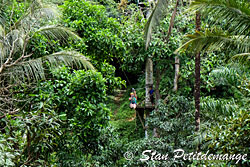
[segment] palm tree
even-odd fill
[[[194,35],[187,35],[188,41],[182,46],[177,50],[177,52],[182,49],[189,49],[197,51],[214,51],[229,50],[233,50],[238,53],[232,58],[240,58],[245,61],[250,59],[250,37],[249,39],[250,31],[250,2],[247,0],[194,0],[190,7],[190,10],[195,11],[200,11],[204,18],[212,18],[209,22],[211,28],[207,28],[204,32],[197,31]],[[223,30],[221,27],[222,24]]]
[[[72,65],[79,67],[83,67],[91,69],[95,69],[94,68],[87,58],[75,51],[63,51],[34,59],[33,54],[27,51],[30,40],[37,34],[42,34],[50,41],[55,40],[59,40],[60,42],[67,43],[70,38],[76,40],[81,40],[81,38],[71,31],[63,27],[54,25],[49,25],[43,24],[54,20],[59,17],[59,13],[55,7],[40,3],[40,1],[27,1],[27,8],[25,13],[17,20],[13,19],[13,15],[15,6],[14,1],[6,1],[2,0],[0,8],[0,103],[1,112],[6,114],[6,110],[12,113],[16,111],[15,107],[11,107],[14,100],[11,95],[10,90],[12,87],[21,83],[28,81],[30,82],[45,78],[45,66],[57,66],[61,64]],[[11,14],[8,19],[1,11],[5,5],[9,5],[12,6]]]
[[[196,108],[195,116],[196,126],[195,130],[199,132],[200,126],[200,63],[200,51],[213,51],[218,50],[220,51],[224,49],[227,50],[233,50],[239,53],[238,55],[234,56],[234,58],[242,58],[242,60],[250,59],[250,51],[249,53],[250,46],[250,42],[249,38],[250,32],[250,2],[246,0],[194,0],[191,5],[190,10],[196,11],[196,33],[192,35],[187,35],[189,38],[187,42],[176,51],[177,52],[181,49],[187,49],[188,47],[196,53],[195,62],[195,110]],[[212,18],[210,21],[210,26],[213,28],[207,29],[203,32],[205,33],[201,32],[200,23],[200,12],[205,17]],[[218,26],[223,25],[223,29]],[[198,145],[198,151],[200,146]]]
[[[195,56],[195,84],[194,89],[195,107],[195,131],[198,132],[200,131],[200,81],[201,83],[200,74],[200,64],[201,66],[200,59],[200,52],[198,51]],[[200,31],[201,27],[201,16],[199,10],[196,14],[196,31]],[[197,152],[200,152],[200,143],[198,143],[197,150]]]
[[[167,0],[158,0],[147,21],[144,32],[145,34],[145,49],[147,50],[148,47],[151,40],[152,32],[155,27],[158,26],[160,21],[167,13],[168,4],[169,4]],[[151,106],[149,95],[149,89],[153,84],[153,63],[150,57],[147,58],[146,67],[146,75],[145,79],[146,83],[145,82],[146,88],[146,93],[145,106]],[[176,4],[173,12],[172,15],[169,26],[168,33],[165,39],[166,43],[167,43],[171,34],[174,24],[175,17],[177,12],[177,8],[180,0],[176,0]],[[156,93],[156,105],[157,103],[160,98],[159,86],[161,78],[160,70],[158,68],[157,70],[155,91]],[[177,56],[176,59],[175,57],[177,70],[178,72],[179,66],[179,60]],[[157,130],[155,127],[154,130],[154,136],[156,137],[160,136],[157,134]],[[176,86],[177,84],[177,78],[175,78],[174,82]],[[147,139],[147,130],[145,130],[145,136]],[[178,77],[178,73],[177,71],[176,73],[176,77]],[[177,90],[177,88],[175,85],[175,89]]]
[[[149,46],[151,40],[152,32],[155,27],[159,25],[160,20],[166,15],[166,11],[168,6],[168,1],[166,0],[158,0],[156,4],[152,6],[155,6],[152,11],[147,21],[144,32],[145,36],[145,49],[147,50]],[[149,94],[150,87],[153,86],[153,63],[150,55],[147,59],[145,72],[146,74],[145,81],[146,89],[146,93],[145,106],[151,106],[151,104]],[[169,33],[170,35],[171,30],[171,28]],[[157,101],[159,99],[156,99],[156,103]],[[158,76],[160,76],[159,74]],[[156,91],[158,91],[157,89]],[[157,97],[159,97],[158,95]]]

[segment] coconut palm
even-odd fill
[[[57,25],[46,25],[46,23],[53,21],[61,15],[55,7],[46,5],[38,1],[27,1],[26,7],[26,11],[17,21],[13,15],[15,6],[15,2],[2,0],[0,7],[0,100],[2,105],[7,103],[8,104],[12,102],[9,98],[9,89],[14,85],[20,84],[20,82],[35,81],[45,78],[45,67],[57,66],[63,64],[79,67],[84,67],[90,69],[95,69],[93,67],[86,57],[75,51],[63,51],[34,59],[32,51],[30,54],[27,50],[30,41],[37,34],[42,34],[50,41],[55,40],[61,43],[67,43],[69,39],[82,40],[77,35],[68,29]],[[12,7],[11,15],[7,17],[1,11],[5,5],[13,6]],[[3,109],[3,106],[0,107]]]
[[[200,12],[204,18],[209,18],[209,26],[212,27],[205,30],[205,32],[201,32],[200,29],[196,29],[196,33],[191,35],[187,35],[188,39],[176,52],[179,52],[182,48],[182,50],[186,50],[188,48],[196,53],[199,53],[200,51],[233,50],[239,53],[233,58],[240,58],[243,60],[250,59],[250,42],[249,38],[250,32],[250,2],[246,0],[194,0],[191,5],[189,10],[198,13]],[[196,71],[195,78],[196,76],[195,87],[195,104],[196,112],[195,116],[196,124],[196,130],[199,131],[200,117],[199,111],[200,107],[200,97],[199,93],[200,81],[200,55],[196,54],[196,62],[195,60],[196,67]],[[197,22],[197,16],[196,19]]]
[[[149,16],[146,24],[144,32],[145,44],[145,49],[147,50],[149,46],[151,40],[152,34],[153,29],[158,26],[161,20],[165,16],[166,16],[169,3],[169,1],[165,0],[157,0],[157,2],[153,5],[154,7]],[[146,107],[151,106],[151,104],[149,96],[149,90],[150,86],[152,86],[154,82],[153,79],[153,63],[151,58],[150,55],[147,59],[145,73],[146,74],[145,79],[145,84],[146,94],[145,105]],[[165,39],[166,43],[167,43],[171,34],[174,24],[175,17],[177,12],[177,8],[180,0],[176,0],[176,4],[173,12],[172,15],[169,26],[168,33]],[[161,75],[158,69],[157,68],[156,84],[155,88],[156,96],[156,103],[160,98],[159,87],[161,76]],[[177,64],[179,63],[179,59],[177,56],[175,59],[177,72],[176,73],[174,83],[175,85],[177,84],[177,80],[179,67]],[[158,129],[154,128],[154,136],[158,138],[157,130]],[[147,128],[145,131],[145,136],[147,139]],[[175,86],[175,89],[177,90],[177,86]],[[147,127],[147,123],[146,121],[146,125]]]
[[[151,13],[147,19],[147,21],[144,32],[145,44],[145,49],[147,50],[149,46],[151,40],[152,34],[153,29],[157,26],[159,25],[161,19],[167,14],[166,11],[166,10],[168,6],[168,1],[166,0],[158,0],[155,5],[153,5],[154,7],[151,12]],[[146,93],[145,106],[151,106],[151,104],[149,94],[150,86],[154,85],[153,84],[153,63],[150,56],[147,59],[145,72],[146,76],[145,77]],[[154,3],[154,1],[151,2]]]
[[[233,50],[238,53],[234,58],[242,58],[243,60],[250,59],[250,37],[249,39],[250,31],[250,2],[247,0],[194,0],[190,7],[190,10],[195,11],[200,11],[203,17],[207,17],[210,18],[209,24],[211,28],[205,29],[204,32],[197,31],[194,35],[187,35],[188,41],[182,46],[176,51],[183,49],[187,49],[187,48],[198,51],[202,51],[229,50]]]

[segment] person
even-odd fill
[[[136,92],[134,88],[132,88],[132,92],[134,95],[137,101],[137,96]]]
[[[135,110],[137,101],[135,96],[134,93],[130,93],[130,96],[132,97],[129,98],[130,102],[130,106],[131,110],[133,107]]]
[[[154,107],[154,91],[152,86],[150,86],[150,92],[149,90],[150,100],[151,103]]]

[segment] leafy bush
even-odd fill
[[[106,10],[104,6],[95,4],[89,1],[75,0],[66,0],[62,6],[63,12],[63,21],[66,27],[70,27],[76,30],[80,37],[82,37],[87,46],[87,50],[86,53],[90,56],[92,60],[96,60],[101,65],[105,60],[109,63],[112,63],[114,56],[123,56],[124,48],[122,40],[119,36],[120,30],[120,25],[118,21],[114,18],[108,17]]]
[[[0,164],[1,164],[0,166],[9,167],[15,166],[14,160],[16,156],[20,155],[20,154],[17,150],[13,150],[12,148],[14,144],[13,141],[16,139],[9,137],[10,138],[5,138],[7,137],[1,134],[0,137]]]
[[[121,79],[120,77],[115,77],[115,73],[116,69],[115,67],[105,62],[103,62],[100,67],[99,66],[100,71],[105,79],[106,80],[105,84],[107,85],[107,94],[115,93],[114,92],[115,89],[124,88],[126,85],[126,81]]]
[[[152,166],[185,166],[191,162],[186,162],[181,160],[177,161],[170,159],[167,161],[152,161],[142,162],[138,160],[143,157],[141,157],[141,153],[145,150],[155,150],[163,155],[169,154],[169,157],[173,157],[173,150],[181,148],[188,152],[189,151],[193,151],[195,147],[194,142],[194,130],[193,126],[194,121],[194,117],[192,113],[193,109],[190,100],[182,96],[170,96],[166,105],[162,102],[159,103],[158,108],[153,111],[147,119],[149,126],[151,132],[155,127],[160,138],[152,138],[134,141],[127,144],[127,150],[134,152],[135,157],[133,161],[125,162],[129,166],[136,166],[140,165]]]
[[[158,129],[158,131],[159,135],[165,138],[168,142],[169,143],[173,143],[173,145],[180,146],[185,146],[187,145],[186,140],[183,136],[188,136],[192,134],[193,130],[194,117],[192,111],[193,107],[192,106],[192,101],[182,96],[171,96],[168,98],[167,105],[162,102],[159,104],[158,108],[153,111],[148,119],[150,127],[152,128],[154,127]]]
[[[49,103],[50,98],[44,101],[40,101],[39,97],[30,99],[28,96],[34,96],[34,94],[25,94],[21,93],[18,97],[19,101],[24,101],[25,106],[18,104],[22,106],[22,110],[17,113],[13,115],[8,115],[0,122],[5,124],[4,125],[2,130],[3,136],[1,136],[1,140],[6,144],[4,148],[4,153],[7,155],[11,155],[4,158],[6,162],[10,162],[10,158],[12,158],[12,162],[16,165],[13,166],[26,165],[37,166],[41,165],[44,166],[49,165],[50,162],[48,160],[50,157],[48,153],[51,153],[56,146],[56,138],[60,135],[61,131],[59,128],[60,126],[60,120],[56,112],[52,108]]]
[[[225,117],[226,116],[230,116],[234,113],[239,109],[239,107],[236,103],[234,99],[224,99],[222,98],[218,99],[207,96],[208,97],[202,97],[201,100],[201,111],[202,117],[204,120],[213,122],[218,121],[222,121]]]
[[[8,147],[4,147],[3,151],[9,155],[5,159],[10,165],[12,161],[17,165],[29,164],[35,166],[48,166],[53,164],[57,164],[61,166],[80,166],[88,161],[87,153],[95,154],[99,148],[99,137],[104,129],[108,124],[110,117],[110,111],[106,106],[106,80],[100,72],[79,70],[78,71],[65,67],[53,69],[51,76],[53,78],[46,81],[42,81],[33,88],[26,85],[16,87],[19,92],[14,96],[19,100],[18,105],[23,110],[14,115],[7,116],[1,120],[1,126],[4,130],[5,138],[8,142]],[[8,153],[12,149],[21,151]],[[13,145],[10,138],[14,136]],[[12,155],[16,156],[12,159]],[[20,155],[16,155],[18,152]]]
[[[205,139],[207,142],[206,146],[209,146],[205,149],[209,149],[212,153],[221,154],[242,154],[240,155],[248,154],[249,156],[250,152],[249,144],[250,138],[250,114],[249,110],[243,111],[245,110],[241,110],[236,113],[235,113],[231,116],[224,119],[224,122],[221,122],[220,125],[211,128],[211,129],[208,133]],[[249,166],[250,164],[250,163],[249,159],[246,161],[241,161],[236,165]],[[236,161],[230,161],[226,163],[229,166],[236,163],[234,162]]]
[[[100,130],[107,125],[109,118],[109,109],[105,106],[106,96],[106,90],[107,86],[105,84],[106,80],[102,77],[101,73],[97,72],[80,70],[71,72],[65,67],[53,71],[53,76],[54,80],[50,80],[41,84],[41,86],[39,89],[39,94],[40,100],[45,100],[50,102],[54,109],[59,115],[60,119],[65,122],[61,125],[63,126],[63,131],[60,139],[62,140],[73,137],[71,135],[75,135],[77,141],[81,143],[81,150],[88,151],[95,150],[96,146],[97,139],[100,134]]]

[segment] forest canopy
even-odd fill
[[[250,22],[250,2],[245,0],[109,0],[0,0],[0,163],[0,167],[26,167],[30,166],[73,167],[127,167],[146,166],[150,167],[181,166],[185,167],[204,166],[250,166],[249,154],[250,128],[250,56],[249,48]],[[222,155],[221,159],[205,160],[194,158],[184,158],[195,154]],[[132,103],[132,98],[137,98]]]

